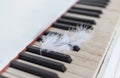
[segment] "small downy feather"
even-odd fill
[[[60,36],[61,35],[55,34],[50,34],[52,33],[48,34],[47,36],[43,36],[42,38],[42,42],[43,41],[41,46],[41,50],[47,49],[49,51],[47,52],[52,51],[59,52],[63,52],[64,49],[68,51],[69,50],[70,52],[70,48],[67,43],[69,42],[69,38],[67,34],[64,34]]]
[[[80,46],[91,38],[91,31],[87,30],[88,29],[81,27],[83,26],[77,26],[76,30],[70,30],[61,35],[57,34],[51,34],[51,33],[46,36],[42,37],[42,41],[43,41],[41,46],[42,50],[45,49],[47,49],[49,53],[49,49],[51,51],[61,52],[63,53],[67,52],[71,52],[69,51],[73,49],[73,46],[77,46],[76,45],[80,47]]]
[[[92,37],[91,32],[92,31],[85,29],[87,28],[79,27],[77,25],[77,29],[76,30],[72,30],[73,34],[72,33],[70,40],[71,38],[71,43],[72,45],[76,45],[80,47],[82,44],[86,42]]]

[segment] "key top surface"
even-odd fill
[[[0,77],[1,78],[8,78],[1,75],[0,76]]]
[[[61,18],[73,20],[80,22],[83,21],[81,22],[86,22],[86,23],[95,25],[97,23],[93,20],[91,20],[82,18],[78,18],[70,16],[65,16],[64,14]]]
[[[107,5],[109,1],[105,0],[81,0],[79,1],[90,2],[95,3],[99,3]]]
[[[78,4],[81,4],[93,6],[105,8],[106,6],[106,4],[99,3],[87,1],[81,0],[83,1],[78,1]]]
[[[28,46],[27,49],[28,52],[30,52],[40,55],[48,57],[62,61],[69,63],[73,62],[72,61],[72,58],[68,55],[56,52],[52,51],[47,52],[46,50],[40,52],[40,48],[33,46]]]
[[[94,9],[85,8],[73,6],[72,9],[85,10],[86,11],[95,12],[100,14],[104,13],[100,10]]]
[[[58,23],[62,23],[71,25],[72,26],[76,26],[74,27],[81,25],[81,24],[85,24],[88,25],[86,24],[91,25],[89,24],[84,22],[80,22],[73,20],[61,18],[57,20]]]
[[[76,9],[72,9],[68,10],[69,13],[73,13],[82,15],[86,15],[87,16],[99,18],[99,16],[100,18],[99,13],[88,11],[82,10],[78,9],[80,10]]]
[[[46,70],[35,67],[34,67],[30,65],[25,64],[18,61],[13,61],[10,66],[11,67],[24,71],[38,76],[46,78],[59,78],[57,74]]]
[[[8,70],[5,73],[8,73],[4,75],[9,78],[42,78],[42,77],[35,75],[14,68],[15,68],[9,67]],[[4,74],[4,73],[3,74]],[[11,76],[10,76],[11,75]]]
[[[32,55],[32,53],[30,54],[26,53],[22,53],[19,57],[19,59],[20,59],[31,62],[32,63],[33,63],[44,66],[50,68],[63,72],[67,71],[66,70],[66,67],[61,63],[53,61],[40,57]]]
[[[60,23],[57,22],[53,24],[52,27],[53,27],[65,30],[76,30],[77,28],[76,29],[77,26],[80,27],[87,29],[91,29],[92,31],[93,27],[90,25],[85,24],[81,25],[83,24],[75,26],[69,24],[68,26],[68,24]]]

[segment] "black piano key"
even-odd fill
[[[72,13],[77,14],[89,16],[99,18],[100,16],[100,14],[99,13],[87,11],[83,10],[71,9],[67,11],[69,12],[67,13]]]
[[[42,37],[38,37],[37,40],[38,41],[42,41]]]
[[[77,53],[80,49],[80,47],[76,45],[73,46],[73,51],[77,51]]]
[[[23,54],[20,54],[19,59],[20,59],[31,62],[32,63],[33,63],[44,66],[50,68],[63,72],[67,71],[66,70],[66,66],[65,68],[64,64],[50,60],[43,58],[35,56],[30,54],[25,53],[21,53]]]
[[[51,31],[46,31],[41,35],[53,34],[59,34],[59,33]]]
[[[76,7],[73,6],[71,9],[82,10],[86,11],[95,12],[101,14],[103,13],[101,10],[93,9],[84,8]]]
[[[90,19],[79,18],[68,16],[63,15],[61,18],[72,20],[80,22],[85,22],[86,23],[95,25],[96,23],[94,20]]]
[[[39,68],[26,64],[16,61],[13,61],[10,66],[10,67],[18,69],[28,73],[30,73],[44,78],[59,78],[57,74],[43,69]]]
[[[80,49],[80,47],[76,45],[72,45],[71,48],[72,46],[72,50],[78,52]],[[37,41],[42,41],[42,38],[40,36]],[[60,35],[62,35],[61,33]]]
[[[78,52],[80,49],[80,47],[76,45],[71,45],[73,46],[69,45],[71,48],[72,46],[72,50]],[[42,41],[42,37],[40,37],[36,40],[38,41]],[[58,34],[61,35],[63,34]],[[53,34],[54,34],[54,33],[53,32]]]
[[[71,45],[69,44],[70,47],[72,47],[72,50],[78,52],[80,49],[80,47],[76,45]],[[50,33],[53,34],[58,34],[60,36],[64,35],[56,32],[48,31],[47,31],[45,32],[41,35],[46,35]],[[42,37],[40,37],[36,40],[38,41],[42,41]]]
[[[75,27],[70,25],[58,23],[57,22],[53,24],[52,27],[62,29],[66,30],[77,29]]]
[[[47,35],[51,33],[52,34],[61,34],[56,32],[50,31],[46,31],[42,34],[45,35]]]
[[[86,1],[82,0],[77,2],[79,3],[77,4],[81,4],[93,6],[105,8],[106,6],[107,5],[103,3],[99,3],[92,1]]]
[[[110,2],[110,0],[106,0],[104,1]]]
[[[53,24],[52,27],[53,27],[65,30],[72,30],[70,29],[76,30],[76,27],[74,26],[62,23],[59,23],[57,22]],[[88,29],[93,30],[93,29],[92,25],[88,25],[85,24],[81,25],[78,26]]]
[[[83,24],[92,26],[92,25],[87,23],[75,21],[76,20],[63,19],[65,18],[61,18],[57,20],[58,23],[62,23],[70,25],[75,27],[80,25]]]
[[[61,36],[62,34],[56,32],[50,31],[46,31],[41,35],[45,35],[45,36],[49,34],[53,34]],[[42,41],[42,36],[40,37],[38,37],[37,41]]]
[[[7,78],[7,77],[0,75],[0,78]]]
[[[69,63],[73,62],[72,61],[71,57],[68,55],[56,52],[52,51],[49,51],[49,52],[46,50],[44,50],[40,52],[40,48],[33,46],[28,46],[27,49],[27,51],[33,53],[44,56],[58,60]]]
[[[87,2],[98,3],[102,4],[107,5],[109,1],[107,0],[79,0],[82,1]]]

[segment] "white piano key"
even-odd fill
[[[96,7],[88,5],[76,4],[75,7],[78,7],[91,9],[99,10],[103,10],[104,9],[100,7]]]
[[[87,16],[85,16],[78,14],[71,13],[67,13],[64,15],[69,16],[79,18],[90,19],[95,20],[99,19],[97,18]]]
[[[94,43],[91,43],[89,44],[88,42],[85,46],[81,46],[81,50],[85,50],[85,51],[91,52],[91,53],[98,54],[98,55],[101,55],[101,54],[103,52],[104,49],[103,48],[101,48],[100,47],[95,45],[95,42]],[[50,28],[50,31],[56,31],[60,33],[64,33],[65,32],[65,30],[56,29],[56,28]],[[96,34],[98,35],[102,33]],[[93,38],[88,41],[92,40]],[[94,38],[96,38],[95,35]],[[98,43],[101,42],[101,40]],[[89,45],[92,45],[92,46],[89,46]],[[95,31],[94,33],[96,33]],[[104,45],[103,43],[102,45]],[[96,44],[97,44],[97,41]],[[93,45],[92,44],[93,44]],[[88,48],[88,49],[87,49]]]
[[[112,34],[115,28],[114,25],[116,22],[117,21],[112,22],[110,21],[104,22],[106,20],[110,20],[108,19],[103,19],[101,20],[105,20],[101,22],[98,22],[97,26],[93,27],[95,28],[94,33],[96,34],[94,34],[96,38],[94,38],[93,40],[94,42],[94,39],[96,39],[96,40],[100,38],[102,36],[99,36],[102,35],[107,37],[106,39],[102,38],[105,39],[102,41],[106,42],[109,41],[110,38],[108,37],[111,37]],[[109,18],[112,19],[117,19],[119,17],[115,17],[113,18]],[[100,31],[100,35],[99,35],[98,34]],[[99,41],[97,41],[98,43],[99,43]],[[109,29],[108,30],[108,28],[109,28]],[[100,42],[100,43],[101,43],[102,42]],[[103,45],[103,47],[104,47],[104,46]],[[99,45],[99,44],[98,44],[98,45]]]
[[[65,15],[74,17],[79,18],[92,19],[96,21],[97,23],[98,24],[104,24],[105,21],[103,20],[111,21],[111,23],[113,19],[113,21],[118,20],[114,18],[119,16],[119,13],[113,12],[115,11],[106,10],[105,9],[104,14],[102,14],[100,19],[95,18],[81,15],[79,14],[70,13],[66,13]],[[102,23],[100,23],[100,22],[101,22]],[[112,26],[113,26],[113,25],[112,24]]]
[[[88,52],[83,51],[77,52],[71,51],[70,54],[73,55],[73,57],[78,58],[77,57],[78,57],[87,59],[91,61],[97,62],[99,60],[99,56],[95,56],[95,55]],[[33,46],[35,46],[40,47],[41,45],[41,43],[39,42],[35,42]],[[65,52],[67,53],[65,54],[69,54],[70,53]],[[77,62],[77,61],[76,60],[76,62]],[[75,56],[76,56],[76,57],[75,57]]]
[[[97,66],[97,63],[100,58],[98,57],[100,56],[94,55],[92,58],[92,54],[88,53],[84,52],[86,51],[82,52],[84,51],[75,52],[71,51],[70,53],[65,53],[69,55],[70,55],[73,60],[71,64],[70,62],[71,65],[75,65],[73,64],[80,66],[82,66],[84,69],[84,67],[90,69],[95,69],[95,66]],[[37,43],[32,46],[35,46],[40,47],[39,43]],[[88,65],[91,64],[92,64],[92,66]]]
[[[21,76],[14,74],[8,72],[4,72],[2,75],[8,78],[23,78]]]
[[[107,51],[108,48],[109,50],[109,46],[114,34],[115,34],[116,30],[118,27],[115,27],[115,25],[117,21],[119,16],[118,13],[115,13],[111,11],[106,12],[107,11],[103,11],[106,13],[105,14],[101,16],[105,18],[99,19],[101,20],[96,20],[97,22],[97,24],[95,28],[94,33],[96,33],[95,36],[97,38],[93,38],[87,46],[85,46],[83,50],[86,51],[87,49],[88,52],[95,51],[96,53],[94,54],[97,54],[98,52],[98,54],[101,58],[98,63],[102,64],[101,63],[102,61],[105,56],[105,55]],[[105,39],[100,39],[98,38],[102,37]],[[81,17],[82,16],[78,16],[76,15],[75,17]],[[60,30],[61,33],[61,31],[64,32],[64,30]],[[95,41],[99,42],[95,44]],[[74,17],[74,14],[73,15],[71,13],[71,17],[72,15]],[[86,18],[88,17],[84,17],[82,18]],[[99,47],[94,46],[96,45]],[[87,18],[90,19],[92,18]],[[55,28],[54,30],[56,31]],[[99,64],[98,67],[99,69]],[[105,36],[106,38],[104,38]],[[92,43],[92,47],[91,45]],[[114,15],[111,15],[112,14]],[[93,48],[94,47],[96,48]]]
[[[43,77],[39,77],[28,73],[20,70],[18,70],[14,68],[9,67],[7,71],[5,72],[10,73],[16,75],[20,78],[41,78]],[[12,78],[14,78],[13,76]]]
[[[114,11],[118,13],[120,13],[120,8],[119,10],[120,5],[120,1],[116,0],[111,0],[110,3],[107,8],[109,10]]]
[[[43,67],[44,66],[37,65],[29,62],[31,62],[23,61],[23,60],[16,60],[18,61],[25,64],[28,64],[28,65],[34,66],[34,67],[38,67],[39,68],[39,67],[43,69],[48,70],[48,71],[52,71],[52,72],[57,73],[60,78],[72,78],[75,77],[75,78],[86,78],[86,76],[83,75],[77,74],[76,73],[71,73],[71,72],[69,72],[68,70],[65,72],[63,73],[55,70],[52,70],[52,69],[48,69],[49,68]],[[73,67],[71,69],[75,69],[79,67],[73,68]],[[80,71],[80,70],[76,70],[76,71]],[[67,71],[68,71],[68,72]],[[79,73],[80,73],[80,72]]]
[[[69,64],[74,64],[80,66],[85,67],[89,69],[94,69],[96,67],[93,67],[97,65],[97,63],[96,62],[91,60],[92,59],[86,58],[83,57],[85,56],[79,56],[79,52],[78,54],[75,54],[71,52],[70,54],[69,52],[69,54],[73,60],[72,63]],[[53,59],[51,58],[38,55],[32,53],[26,52],[27,53],[32,54],[32,55],[44,58],[48,59],[59,62],[63,63],[65,63],[58,60]],[[94,65],[92,66],[88,65],[90,64]],[[66,52],[66,54],[67,54],[67,53]],[[77,55],[78,55],[78,56],[77,57]],[[97,59],[97,58],[96,57],[96,59]],[[66,66],[66,68],[67,68],[67,67]]]
[[[97,54],[101,56],[102,53],[104,52],[108,42],[109,42],[111,35],[110,33],[110,35],[106,33],[102,32],[96,31],[96,28],[94,31],[95,34],[93,34],[93,38],[89,40],[87,44],[86,45],[81,47],[81,50],[87,51],[91,53]],[[50,28],[50,31],[56,31],[60,33],[63,33],[67,31],[63,30],[54,28]],[[98,42],[93,42],[96,40]],[[103,38],[104,39],[99,39],[99,38]],[[102,43],[101,44],[101,42],[102,42]]]
[[[92,45],[102,46],[100,47],[104,48],[104,46],[102,45],[106,44],[106,43],[109,39],[109,35],[101,32],[100,33],[98,32],[99,33],[93,32],[92,35],[93,37],[89,40],[91,41],[87,41],[90,43],[91,43],[91,44],[95,42],[96,42],[98,43]],[[66,32],[66,31],[58,29],[52,28],[50,28],[50,31],[54,31],[55,30],[56,31],[57,29],[59,33],[63,33]],[[102,44],[101,42],[102,40]],[[61,32],[62,31],[64,32]],[[99,35],[98,36],[98,34],[99,34]]]

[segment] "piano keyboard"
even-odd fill
[[[108,1],[110,0],[80,0],[72,7],[62,16],[54,23],[53,22],[52,26],[39,37],[38,38],[35,42],[27,47],[25,52],[22,52],[18,57],[18,58],[11,62],[9,67],[1,74],[0,78],[97,78],[98,73],[99,75],[100,68],[103,62],[115,33],[116,33],[118,27],[116,27],[116,23],[118,19],[120,11],[112,6],[115,6],[115,3],[120,1],[114,0]],[[45,50],[44,50],[40,52],[41,46],[40,42],[40,38],[43,34],[45,37],[45,33],[49,33],[50,32],[58,34],[62,34],[64,33],[71,28],[75,28],[73,27],[81,24],[81,23],[85,24],[87,27],[89,29],[93,31],[93,35],[92,39],[89,40],[87,44],[85,44],[80,47],[80,51],[76,52],[77,51],[72,51],[65,54],[52,51],[48,52]]]

